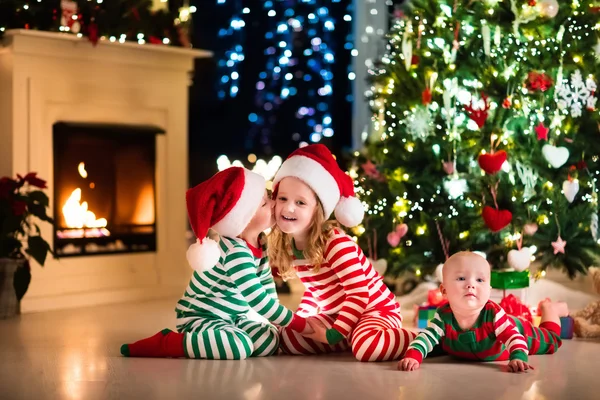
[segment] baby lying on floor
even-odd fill
[[[448,303],[437,310],[430,327],[420,333],[410,345],[404,357],[398,364],[398,368],[404,371],[412,371],[418,369],[422,361],[435,345],[441,342],[443,348],[448,354],[464,359],[484,361],[496,361],[509,360],[508,367],[509,372],[523,371],[534,368],[528,363],[528,354],[551,354],[557,351],[561,344],[560,333],[560,317],[568,315],[567,303],[546,301],[540,304],[541,322],[539,327],[535,327],[531,322],[508,315],[499,305],[490,300],[491,285],[490,287],[491,269],[489,264],[482,256],[469,252],[460,252],[449,258],[443,266],[443,281],[440,288]]]

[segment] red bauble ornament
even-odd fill
[[[428,88],[426,88],[422,93],[422,101],[423,105],[427,105],[431,103],[432,99],[432,93],[430,89]]]
[[[495,174],[501,170],[503,164],[507,159],[507,153],[503,150],[501,150],[492,154],[481,154],[478,159],[478,162],[481,168],[487,173],[492,175]]]
[[[510,97],[506,97],[508,98],[505,98],[502,104],[502,107],[506,109],[509,109],[512,105],[512,103]]]
[[[497,232],[503,229],[511,223],[512,217],[512,213],[507,210],[500,210],[493,208],[489,206],[485,206],[482,213],[482,216],[487,227],[493,232]]]

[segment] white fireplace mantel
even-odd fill
[[[56,121],[160,126],[167,133],[156,137],[156,181],[157,251],[148,253],[73,257],[56,260],[49,258],[43,268],[33,262],[31,286],[21,304],[23,312],[93,305],[114,302],[135,301],[181,294],[191,273],[185,258],[187,221],[184,196],[188,185],[188,88],[195,58],[210,57],[211,52],[154,45],[101,41],[94,47],[87,39],[68,34],[23,30],[6,31],[0,46],[0,176],[22,174],[33,171],[48,182],[48,192],[52,203],[53,161],[52,126]],[[49,224],[43,224],[42,236],[51,242],[53,232]]]

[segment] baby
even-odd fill
[[[490,283],[491,271],[490,266],[484,258],[472,252],[459,252],[448,259],[442,268],[443,280],[440,289],[449,303],[437,309],[431,326],[420,333],[411,343],[404,357],[399,363],[398,368],[404,371],[412,371],[418,369],[422,361],[435,345],[441,342],[443,348],[447,353],[464,359],[484,361],[498,361],[509,360],[508,371],[513,372],[525,371],[533,368],[528,362],[528,354],[551,354],[557,351],[561,344],[560,333],[560,317],[568,315],[567,303],[545,301],[541,303],[541,322],[539,327],[535,327],[532,323],[509,315],[497,304],[489,300],[491,289]]]

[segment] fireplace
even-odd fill
[[[0,45],[0,176],[21,174],[31,171],[48,181],[49,206],[56,225],[40,224],[41,233],[58,252],[59,259],[48,258],[43,268],[32,262],[30,288],[21,303],[22,312],[28,312],[122,302],[131,303],[159,298],[177,299],[189,280],[190,270],[185,257],[189,244],[185,192],[188,187],[188,91],[195,58],[211,57],[207,51],[146,44],[122,43],[100,40],[96,45],[74,35],[28,30],[6,30]],[[67,218],[62,209],[68,201]]]
[[[146,126],[57,122],[53,125],[54,179],[54,249],[59,257],[152,251],[156,251],[156,196],[155,192],[156,134],[165,134],[163,129],[153,126]]]

